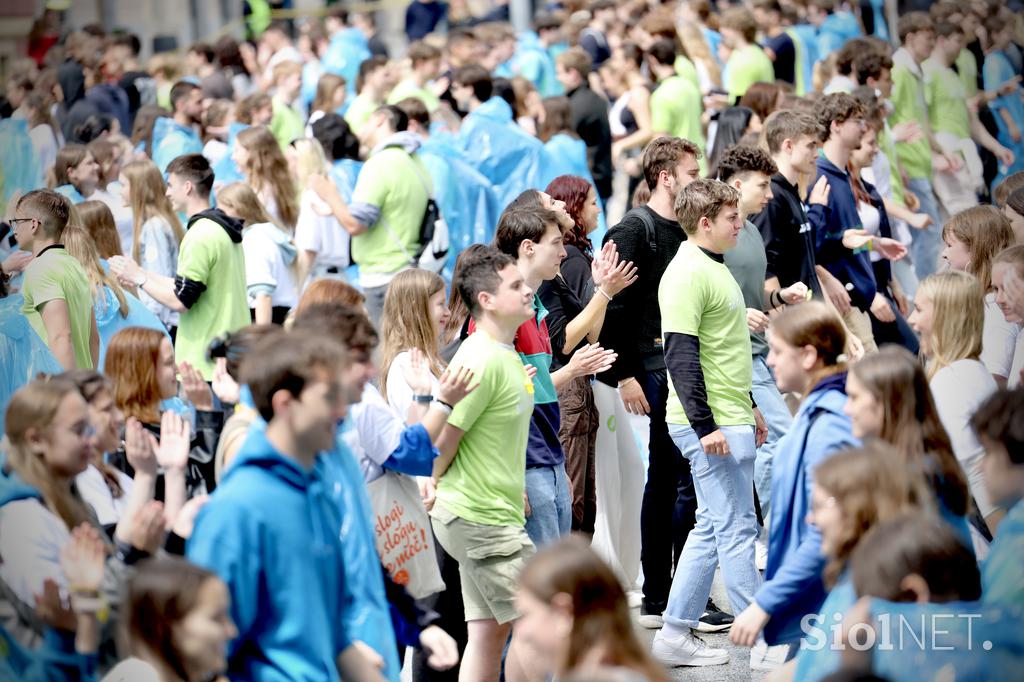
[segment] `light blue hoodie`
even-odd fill
[[[757,604],[772,616],[764,630],[765,640],[771,645],[798,641],[801,637],[800,620],[805,614],[817,612],[827,595],[821,576],[825,563],[821,550],[821,533],[806,521],[810,505],[814,467],[840,450],[860,444],[852,434],[850,419],[842,412],[847,399],[845,391],[846,372],[826,378],[810,392],[801,405],[788,432],[779,441],[772,472],[771,498],[781,503],[771,505],[770,531],[765,581],[754,597]]]
[[[277,452],[266,437],[264,429],[253,429],[210,500],[200,513],[187,547],[188,559],[217,573],[227,584],[231,594],[231,614],[240,634],[229,646],[229,677],[233,680],[252,680],[263,682],[294,680],[339,680],[336,658],[352,641],[343,616],[350,610],[355,598],[346,579],[345,552],[339,531],[345,521],[332,493],[333,481],[324,472],[321,454],[312,470],[304,470],[296,461]]]

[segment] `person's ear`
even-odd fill
[[[729,184],[738,191],[741,191],[742,185],[742,180],[736,176]]]
[[[185,192],[185,196],[190,196],[193,194],[194,184],[190,181],[185,181],[182,186]]]
[[[788,155],[792,153],[794,149],[795,145],[793,140],[787,138],[782,141],[781,147],[781,151]]]
[[[805,345],[800,352],[800,366],[805,372],[809,372],[814,369],[818,362],[818,353],[816,348],[812,345]]]
[[[711,223],[710,219],[706,216],[701,216],[698,222],[698,228],[706,232],[711,230]]]
[[[518,251],[519,256],[528,258],[533,256],[535,252],[537,244],[533,241],[529,239],[525,239],[520,243]]]
[[[494,298],[493,294],[485,291],[482,291],[477,294],[477,302],[480,310],[488,310],[492,308]]]
[[[554,614],[551,625],[553,632],[552,634],[560,638],[567,638],[571,633],[574,620],[574,610],[572,596],[564,592],[559,592],[553,596],[550,602],[550,606]]]
[[[907,601],[922,604],[930,602],[930,590],[928,585],[924,578],[918,573],[911,573],[904,577],[900,582],[900,589],[906,598],[900,601]]]
[[[272,410],[275,415],[285,413],[295,400],[296,398],[291,392],[285,389],[279,389],[272,394],[271,399],[271,404]]]

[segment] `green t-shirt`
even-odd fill
[[[40,312],[43,304],[56,300],[64,300],[68,308],[71,330],[71,340],[77,369],[93,369],[90,341],[93,319],[93,303],[89,281],[82,265],[61,246],[54,245],[45,249],[31,261],[24,273],[22,292],[24,300],[22,312],[41,339],[49,346],[49,340]]]
[[[976,56],[969,50],[965,48],[960,51],[955,62],[957,71],[968,97],[973,97],[978,94],[977,80],[978,74],[978,66]]]
[[[678,55],[673,65],[676,74],[685,78],[689,81],[700,91],[700,79],[694,62],[684,55]]]
[[[175,344],[175,358],[178,363],[187,361],[200,372],[206,381],[212,381],[214,365],[206,359],[207,348],[213,339],[251,324],[247,295],[244,259],[242,244],[233,242],[223,227],[207,217],[193,223],[187,230],[180,247],[177,265],[177,276],[205,284],[206,288],[191,308],[181,314]]]
[[[393,105],[397,104],[404,99],[411,97],[419,99],[423,102],[429,112],[432,113],[440,106],[440,100],[434,93],[424,87],[420,87],[410,78],[399,83],[392,91],[388,98],[388,103]]]
[[[273,114],[269,128],[283,150],[294,140],[305,136],[305,125],[304,118],[297,110],[275,98],[272,102]]]
[[[700,343],[700,364],[703,372],[708,402],[716,423],[720,426],[755,424],[749,393],[752,385],[752,352],[743,296],[739,286],[725,264],[713,259],[689,240],[682,244],[661,279],[658,296],[661,312],[663,337],[671,332],[697,336]],[[677,386],[670,382],[666,421],[670,424],[688,425],[689,421],[684,411]]]
[[[905,190],[902,177],[900,173],[900,167],[899,162],[891,132],[888,122],[885,122],[882,130],[878,136],[879,147],[889,161],[890,173],[890,186],[893,198],[897,202],[901,205],[905,206]]]
[[[893,89],[891,99],[894,108],[889,120],[891,127],[907,121],[915,121],[920,123],[929,120],[923,80],[905,64],[897,62],[892,70]],[[922,135],[921,139],[914,142],[903,142],[896,146],[898,157],[904,170],[910,179],[924,178],[930,180],[932,176],[931,157],[931,149],[927,137]]]
[[[966,101],[968,97],[958,74],[933,57],[924,62],[922,66],[924,77],[926,102],[933,131],[949,133],[960,139],[969,139],[971,135],[969,114]]]
[[[695,143],[700,147],[702,153],[706,153],[706,146],[701,119],[703,104],[699,89],[686,77],[676,75],[662,80],[650,96],[650,108],[652,119],[652,128],[655,132],[683,138]]]
[[[400,147],[387,147],[368,158],[360,173],[352,196],[352,203],[365,203],[381,208],[380,218],[367,231],[352,238],[352,254],[362,273],[384,274],[397,272],[408,266],[418,247],[420,230],[432,185],[428,172],[416,155],[411,156]]]
[[[463,519],[479,524],[522,527],[525,523],[524,506],[526,451],[533,405],[533,387],[521,358],[511,345],[499,343],[478,329],[464,341],[452,361],[451,367],[471,367],[479,386],[455,406],[448,423],[464,432],[456,454],[449,468],[438,482],[436,498],[443,507]]]
[[[764,293],[767,265],[767,260],[764,242],[758,229],[752,222],[746,220],[740,232],[736,246],[724,254],[726,266],[740,287],[746,308],[764,310]],[[767,355],[768,349],[764,333],[750,332],[751,347],[753,356]]]
[[[726,64],[728,95],[730,103],[736,102],[738,98],[743,96],[752,84],[758,82],[773,83],[775,79],[774,67],[771,61],[760,47],[755,44],[749,44],[744,47],[733,50]]]
[[[349,125],[353,134],[357,134],[368,121],[371,116],[381,105],[366,94],[358,94],[352,101],[344,117],[346,121]]]

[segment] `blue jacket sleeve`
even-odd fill
[[[383,464],[384,468],[396,471],[411,476],[431,476],[434,459],[438,456],[438,452],[431,442],[428,432],[421,424],[413,424],[402,431],[400,443]]]
[[[808,525],[806,531],[797,548],[786,560],[772,579],[764,583],[755,596],[756,603],[769,614],[773,614],[793,600],[816,581],[820,581],[825,559],[821,552],[821,533],[814,525]],[[832,413],[826,413],[817,418],[811,426],[806,442],[804,461],[804,498],[809,506],[813,481],[813,470],[822,461],[843,448],[856,444],[842,418]]]
[[[42,645],[36,650],[27,650],[0,628],[0,646],[6,647],[6,653],[0,660],[0,679],[16,679],[28,682],[92,682],[96,680],[97,656],[80,654],[75,651],[74,634],[51,629],[45,630]]]

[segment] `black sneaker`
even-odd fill
[[[664,610],[664,605],[649,605],[648,600],[643,600],[641,604],[640,613],[638,621],[639,625],[647,629],[660,629],[664,623],[662,614]]]
[[[735,620],[733,616],[720,610],[709,597],[706,609],[700,618],[696,630],[707,633],[712,632],[723,632],[729,629]]]

